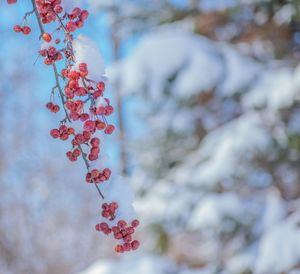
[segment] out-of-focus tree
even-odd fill
[[[157,247],[162,253],[170,255],[176,262],[203,269],[209,268],[211,273],[290,273],[297,268],[300,257],[300,252],[293,239],[299,239],[300,231],[298,227],[299,181],[299,94],[298,39],[299,1],[203,1],[191,2],[181,5],[166,1],[153,2],[151,6],[140,1],[132,2],[134,6],[126,16],[115,13],[113,20],[120,22],[122,36],[121,43],[137,34],[136,23],[142,34],[139,44],[127,58],[113,65],[110,70],[111,81],[118,84],[124,96],[140,96],[138,117],[142,119],[147,132],[140,142],[134,141],[136,167],[129,178],[140,194],[138,207],[149,225],[145,235],[156,235]],[[116,7],[123,12],[126,5]],[[287,240],[281,244],[279,237]],[[143,32],[151,32],[143,37]],[[283,248],[276,249],[277,244]]]

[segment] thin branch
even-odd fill
[[[45,31],[44,32],[44,28],[39,14],[37,8],[35,0],[31,0],[32,5],[37,19],[41,34],[40,37],[42,36]]]
[[[87,169],[89,170],[90,168],[88,161],[86,157],[86,155],[83,150],[81,145],[78,145],[79,150],[81,151],[82,157],[85,163]],[[95,181],[93,181],[94,184],[99,194],[102,198],[103,200],[104,198],[104,196],[101,191],[99,187]]]
[[[60,97],[62,102],[63,108],[65,112],[66,116],[66,118],[70,123],[71,121],[69,115],[66,109],[65,104],[66,103],[64,98],[64,94],[60,85],[59,78],[57,68],[55,63],[51,66],[53,66],[53,68],[55,76],[56,81],[56,85],[59,91]]]
[[[53,91],[56,87],[59,91],[59,92],[62,103],[66,116],[66,118],[62,121],[67,120],[71,123],[71,120],[67,111],[65,107],[65,101],[64,94],[59,81],[59,74],[55,63],[52,65],[55,77],[56,82],[56,86],[51,90]],[[33,10],[36,16],[40,30],[41,34],[40,37],[42,36],[45,31],[39,14],[37,8],[35,0],[31,0],[32,6],[33,6]],[[90,168],[88,160],[86,157],[86,153],[84,153],[84,152],[81,145],[78,145],[79,150],[80,149],[82,156],[83,159],[87,169],[89,171]],[[61,26],[62,26],[69,41],[71,49],[72,49],[72,38],[68,32],[66,32],[66,30],[60,17],[57,14],[57,17],[60,22]],[[101,198],[103,199],[105,198],[96,182],[93,181],[94,184]]]

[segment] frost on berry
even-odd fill
[[[95,43],[85,36],[79,35],[75,37],[78,30],[84,26],[89,15],[88,11],[74,6],[73,1],[50,0],[35,0],[33,11],[25,14],[22,25],[16,25],[12,28],[16,33],[31,34],[31,27],[27,25],[27,17],[34,14],[38,20],[40,32],[39,38],[43,43],[38,53],[40,58],[46,66],[52,68],[54,75],[54,85],[51,91],[50,99],[46,104],[46,109],[53,113],[64,117],[56,127],[50,130],[50,136],[54,139],[66,142],[68,149],[65,154],[68,160],[72,162],[82,159],[86,167],[86,172],[83,176],[86,182],[96,187],[102,201],[99,214],[100,222],[95,226],[96,230],[105,234],[114,237],[116,241],[115,251],[119,253],[137,249],[140,243],[132,237],[140,222],[134,218],[132,205],[133,199],[131,192],[126,188],[126,184],[122,183],[118,180],[111,180],[112,171],[99,160],[103,160],[101,151],[102,145],[101,136],[114,134],[115,126],[109,122],[109,116],[115,111],[106,95],[106,82],[103,59]],[[55,31],[48,32],[46,26],[51,23],[56,24]],[[15,4],[18,0],[7,0],[7,4]]]

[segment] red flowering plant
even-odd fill
[[[75,37],[74,32],[83,27],[89,15],[89,11],[76,7],[68,7],[67,1],[57,0],[31,0],[32,10],[26,13],[23,22],[27,22],[27,16],[35,15],[40,31],[40,39],[43,43],[38,54],[42,57],[45,65],[52,67],[54,73],[55,85],[51,90],[52,97],[56,93],[60,99],[60,105],[51,101],[46,104],[47,109],[54,114],[62,112],[64,117],[57,128],[52,129],[50,133],[53,138],[65,141],[70,141],[70,149],[66,153],[67,158],[72,162],[82,158],[87,170],[85,178],[87,183],[94,185],[101,199],[101,222],[96,225],[95,229],[107,235],[111,234],[118,241],[114,251],[121,253],[132,250],[136,250],[139,246],[139,241],[133,239],[133,235],[140,222],[132,217],[122,218],[128,214],[124,213],[127,209],[120,206],[130,204],[129,210],[131,210],[130,198],[123,201],[117,197],[125,194],[124,185],[116,182],[108,182],[112,173],[109,168],[95,166],[100,158],[101,135],[111,135],[115,129],[113,125],[108,123],[108,118],[114,111],[109,99],[105,97],[106,79],[102,70],[102,60],[93,43],[87,38],[81,35]],[[32,32],[27,23],[23,25],[14,25],[14,31],[28,35]],[[53,32],[46,32],[47,25],[55,27]],[[18,0],[7,0],[7,4],[15,4]],[[106,184],[114,184],[108,188]],[[106,195],[103,190],[107,190]]]

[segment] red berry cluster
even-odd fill
[[[68,22],[66,25],[66,27],[67,31],[72,32],[73,32],[78,28],[79,28],[83,27],[85,20],[88,18],[89,14],[87,10],[81,10],[81,9],[77,7],[78,8],[74,8],[72,12],[69,15],[68,13],[68,18],[73,21]]]
[[[100,139],[96,137],[95,137],[91,139],[90,144],[90,150],[88,155],[88,159],[91,161],[97,160],[99,156],[100,150]]]
[[[51,102],[49,102],[49,104],[48,102],[46,106],[48,110],[49,109],[51,112],[55,113],[59,112],[60,108],[59,106],[60,105],[54,104]]]
[[[17,33],[22,33],[26,35],[30,34],[31,33],[31,29],[30,27],[25,25],[24,27],[23,25],[23,27],[19,25],[15,25],[14,27],[14,31]]]
[[[59,51],[54,47],[50,47],[47,49],[43,49],[39,51],[40,55],[43,57],[45,57],[44,62],[47,65],[53,65],[55,62],[63,59],[63,57],[60,51]]]
[[[58,128],[60,129],[53,129],[50,131],[50,135],[54,138],[56,139],[59,138],[64,141],[67,140],[68,140],[69,136],[74,134],[75,132],[73,128],[72,127],[68,128],[66,125],[62,125]]]
[[[117,225],[110,227],[108,223],[104,222],[100,223],[95,226],[96,230],[103,232],[106,236],[112,233],[115,239],[121,242],[115,246],[115,250],[117,253],[121,253],[129,251],[138,249],[140,245],[139,241],[131,239],[134,233],[136,228],[139,224],[139,220],[133,220],[130,225],[124,220],[117,221]],[[115,219],[114,215],[116,210],[118,206],[116,203],[111,203],[110,205],[106,204],[106,208],[102,212],[102,216],[111,220]]]
[[[111,170],[109,168],[105,168],[102,172],[96,169],[91,170],[91,172],[88,172],[86,176],[86,182],[91,183],[101,183],[105,181],[109,180],[109,179],[111,175]]]
[[[91,169],[91,162],[95,161],[99,158],[100,152],[100,139],[94,135],[101,130],[106,134],[112,134],[116,128],[107,122],[106,118],[113,113],[114,110],[110,103],[109,99],[104,98],[105,84],[103,81],[96,82],[88,78],[89,74],[87,63],[81,63],[77,66],[75,66],[76,59],[73,51],[73,38],[71,33],[83,26],[85,21],[89,15],[88,11],[75,7],[71,13],[66,13],[63,9],[61,0],[35,0],[35,5],[33,5],[33,11],[26,13],[23,21],[26,21],[26,17],[34,13],[38,20],[42,39],[46,42],[52,42],[52,35],[44,30],[44,25],[53,22],[57,22],[59,26],[55,29],[58,33],[63,32],[64,36],[62,40],[65,46],[60,51],[53,46],[40,50],[39,53],[44,59],[45,64],[53,67],[56,83],[52,90],[52,96],[56,90],[61,101],[61,106],[51,102],[47,103],[46,107],[53,113],[57,113],[63,110],[65,115],[58,128],[54,128],[49,132],[52,137],[63,141],[70,140],[71,147],[66,154],[67,158],[72,162],[77,161],[80,156],[83,159],[87,169],[86,182],[95,184],[101,198],[105,198],[100,189],[98,184],[109,180],[111,176],[111,169],[105,168],[100,170],[96,168]],[[113,233],[115,239],[122,242],[115,247],[116,252],[123,252],[137,249],[139,246],[139,242],[132,239],[132,235],[139,224],[139,220],[135,220],[129,225],[123,220],[118,221],[116,212],[119,206],[116,202],[103,203],[102,208],[101,216],[110,222],[113,221],[118,224],[110,227],[108,223],[104,222],[97,225],[96,229],[108,235]],[[14,30],[28,35],[31,31],[30,27],[26,26],[15,25]],[[59,73],[56,66],[56,61],[65,59],[65,68]],[[79,123],[75,130],[71,125],[75,121]],[[18,0],[6,0],[10,4],[16,3]],[[59,44],[62,39],[56,38],[54,43]]]
[[[62,0],[36,0],[36,3],[39,14],[41,18],[42,23],[45,24],[50,23],[56,20],[57,18],[57,14],[59,14],[63,12],[63,8],[61,5]]]
[[[111,221],[115,219],[116,209],[117,211],[118,205],[116,202],[113,202],[109,204],[106,203],[102,204],[102,214],[101,212],[102,217],[106,218]]]
[[[66,154],[66,155],[71,162],[73,162],[77,161],[78,157],[82,154],[81,153],[80,149],[76,148],[74,149],[72,150],[74,151],[68,151]]]

